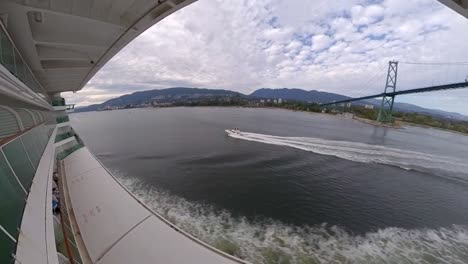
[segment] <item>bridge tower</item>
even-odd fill
[[[387,93],[391,93],[396,91],[397,76],[398,66],[398,61],[389,61],[388,71],[387,76],[386,83],[384,91],[384,95],[382,98],[381,104],[378,115],[377,121],[385,123],[392,122],[392,113],[395,95],[387,96]]]

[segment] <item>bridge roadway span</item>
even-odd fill
[[[422,88],[418,88],[414,89],[397,91],[388,93],[383,93],[367,96],[355,98],[351,98],[344,100],[332,102],[324,103],[320,104],[320,106],[324,106],[337,104],[350,102],[381,97],[386,96],[394,96],[399,95],[419,93],[435,91],[442,90],[456,89],[463,88],[467,88],[468,86],[468,82],[462,82],[460,83],[449,84],[443,85],[426,87]]]

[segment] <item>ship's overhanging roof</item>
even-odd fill
[[[463,16],[467,18],[468,18],[468,0],[440,0],[438,1],[442,3],[445,5]]]
[[[80,90],[102,66],[128,43],[148,28],[170,14],[197,0],[0,0],[0,16],[5,23],[10,34],[23,56],[42,85],[48,93]],[[468,0],[438,0],[443,4],[468,18]]]
[[[127,44],[148,28],[177,10],[195,1],[194,0],[34,0],[0,0],[0,15],[5,24],[11,37],[36,76],[48,93],[80,90],[103,65]]]

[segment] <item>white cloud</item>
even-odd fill
[[[330,47],[329,51],[333,53],[339,53],[344,52],[344,49],[347,48],[348,44],[345,42],[337,42],[336,44],[331,47]]]
[[[353,24],[360,26],[366,25],[374,23],[383,18],[384,13],[384,9],[382,6],[378,5],[371,5],[367,6],[358,5],[351,7],[351,11],[352,19]]]
[[[396,27],[396,28],[394,32],[397,36],[404,39],[408,39],[408,40],[417,36],[423,32],[422,30],[423,26],[423,22],[418,20],[413,19],[408,21],[407,21]]]
[[[333,41],[329,36],[321,34],[322,35],[316,35],[312,37],[312,50],[315,51],[321,51],[329,47],[333,42]]]
[[[111,60],[80,92],[66,96],[69,100],[83,105],[101,102],[109,98],[133,91],[181,86],[231,89],[248,94],[259,87],[297,87],[338,93],[353,96],[382,92],[388,61],[394,59],[402,61],[458,61],[468,58],[468,51],[465,46],[468,41],[468,20],[433,0],[384,0],[371,4],[366,0],[333,1],[275,0],[247,0],[242,2],[223,0],[200,0],[168,17],[138,37]],[[414,88],[442,82],[463,80],[468,74],[468,67],[458,69],[400,64],[398,89]],[[427,95],[418,102],[418,95],[407,99],[425,106],[444,107],[448,110],[468,113],[468,109],[452,102],[453,98]],[[438,104],[428,104],[430,97]]]
[[[285,41],[290,39],[293,32],[293,30],[289,28],[268,28],[264,33],[265,39],[273,41]]]

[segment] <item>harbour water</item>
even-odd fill
[[[190,108],[138,109],[72,114],[70,118],[74,127],[89,148],[126,186],[155,210],[194,235],[219,248],[254,263],[401,263],[468,263],[468,147],[468,136],[434,129],[411,127],[396,129],[371,126],[354,120],[321,114],[264,109],[198,107]],[[224,132],[225,128],[240,127],[243,132],[240,136],[229,137]]]

